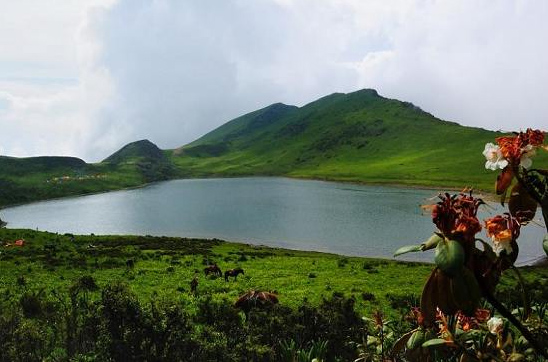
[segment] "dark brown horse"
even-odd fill
[[[234,307],[243,310],[246,316],[250,310],[255,307],[262,308],[273,305],[278,303],[278,299],[276,295],[270,292],[250,290],[246,293],[240,296],[236,302],[235,301]]]
[[[198,278],[196,275],[191,282],[190,285],[192,294],[196,294],[198,285]]]
[[[236,280],[238,275],[241,274],[245,274],[243,269],[241,268],[234,268],[236,269],[232,269],[225,271],[224,275],[225,279],[225,281],[229,282],[229,276],[235,277],[234,278],[234,280]]]
[[[209,275],[211,273],[215,275],[220,277],[222,276],[222,272],[220,268],[215,264],[211,265],[210,265],[205,268],[204,269],[205,276]]]

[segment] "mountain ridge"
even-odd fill
[[[488,190],[493,175],[484,170],[481,152],[486,142],[493,142],[500,133],[479,128],[462,126],[455,122],[442,120],[411,103],[383,97],[372,89],[363,89],[355,92],[331,94],[284,113],[268,113],[269,106],[234,119],[190,143],[179,148],[171,155],[174,163],[189,177],[271,175],[372,183],[398,183],[410,185],[457,187],[472,186]],[[257,117],[270,117],[267,122],[254,122]],[[259,123],[261,127],[249,127]]]

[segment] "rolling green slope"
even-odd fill
[[[410,103],[381,97],[375,90],[367,89],[347,94],[333,94],[299,108],[280,104],[275,104],[233,120],[188,145],[174,151],[172,159],[187,176],[282,175],[296,177],[376,183],[395,183],[399,184],[463,188],[467,186],[490,190],[494,182],[495,174],[484,169],[483,148],[486,142],[493,142],[498,133],[477,128],[464,127],[452,122],[442,121]],[[546,165],[547,157],[543,156],[539,163]]]

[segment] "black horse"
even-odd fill
[[[222,272],[220,268],[215,264],[211,265],[210,265],[205,268],[204,269],[205,276],[209,275],[211,273],[219,277],[223,276],[222,275]]]
[[[229,282],[229,276],[235,277],[234,278],[235,282],[236,280],[238,275],[241,274],[245,274],[243,269],[241,268],[236,268],[234,269],[228,270],[224,272],[225,281]]]

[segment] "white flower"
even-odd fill
[[[532,145],[528,145],[522,149],[522,154],[520,160],[520,166],[527,169],[531,167],[532,163],[531,157],[532,157],[536,154],[535,149]]]
[[[498,168],[503,169],[508,165],[508,161],[504,158],[502,154],[499,146],[492,143],[486,143],[483,153],[487,160],[485,164],[486,169],[496,170],[498,166]]]
[[[491,317],[487,322],[487,326],[491,334],[498,334],[502,332],[504,323],[501,317]]]
[[[513,250],[511,246],[511,239],[505,240],[507,239],[496,239],[493,235],[492,239],[493,243],[493,251],[497,254],[495,255],[499,256],[501,251],[505,250],[508,256],[511,254]]]

